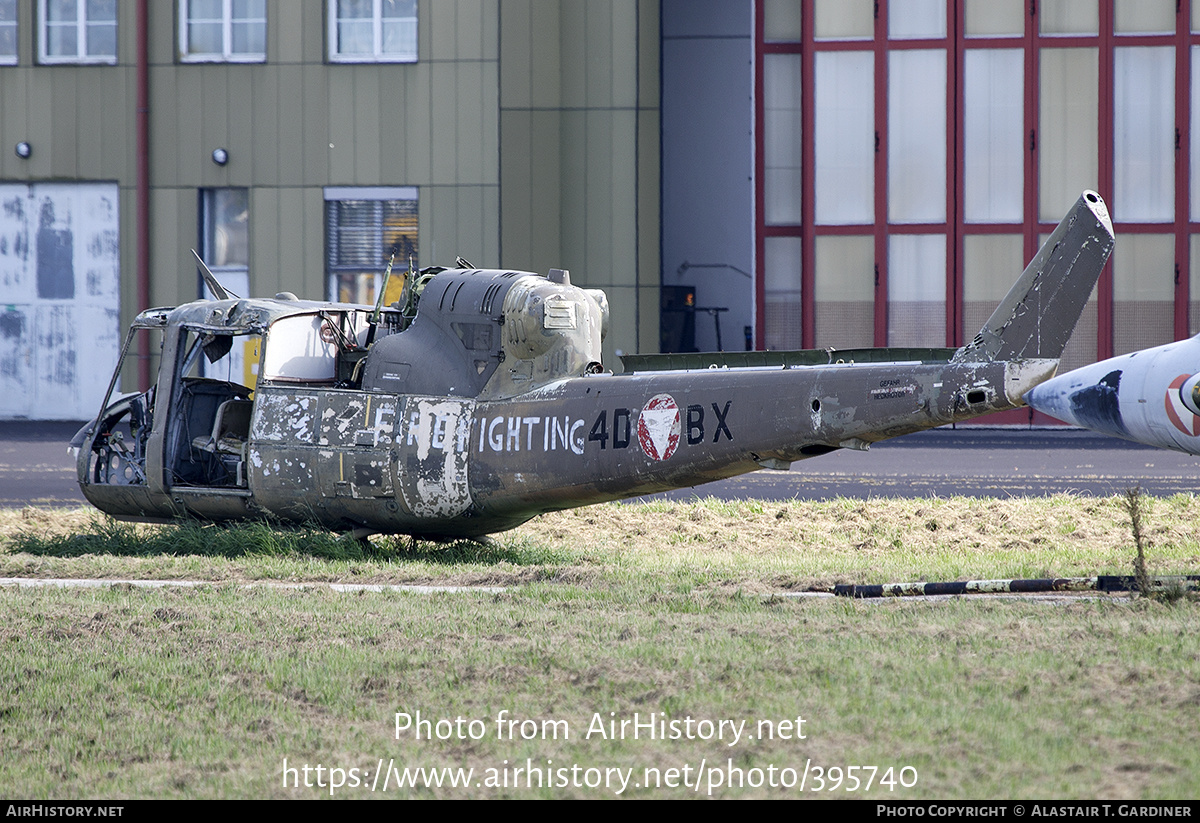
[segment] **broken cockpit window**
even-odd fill
[[[69,444],[75,450],[90,446],[84,471],[89,483],[109,485],[143,485],[147,484],[146,449],[149,436],[153,424],[156,387],[152,386],[147,392],[129,394],[114,398],[113,394],[138,330],[132,329],[126,339],[117,368],[110,383],[101,413],[95,421],[82,427]],[[161,351],[162,333],[156,330],[140,332],[154,336],[152,350]]]
[[[323,311],[280,318],[271,325],[266,350],[262,364],[262,378],[268,381],[294,384],[351,386],[358,382],[357,367],[369,349],[370,327],[368,312],[361,310],[349,311]],[[398,316],[389,312],[381,320],[382,330],[377,334],[386,335],[398,330]]]
[[[246,486],[245,453],[253,405],[252,396],[258,377],[262,337],[256,334],[226,334],[204,329],[184,328],[181,332],[178,367],[165,435],[164,461],[168,486],[242,487]]]

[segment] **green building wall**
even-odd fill
[[[504,265],[545,272],[550,266],[571,269],[573,282],[606,290],[612,307],[612,323],[605,353],[658,350],[660,136],[659,99],[659,3],[634,0],[500,0],[500,68],[501,237]]]
[[[324,187],[329,186],[416,186],[419,193],[419,265],[450,264],[460,255],[478,266],[534,270],[569,268],[575,283],[607,290],[613,314],[605,355],[657,348],[659,261],[659,0],[420,0],[417,63],[334,64],[327,60],[327,9],[323,0],[267,0],[267,59],[260,63],[183,63],[178,56],[178,2],[149,2],[151,305],[172,305],[196,298],[196,272],[189,250],[199,244],[199,191],[206,188],[247,187],[250,198],[251,289],[260,296],[287,290],[312,299],[325,297]],[[0,182],[116,181],[121,195],[121,326],[136,314],[136,6],[119,5],[117,65],[36,65],[36,3],[21,2],[18,65],[0,68]],[[31,158],[17,158],[11,148],[21,140],[33,145]],[[224,167],[210,159],[218,146],[230,154]]]

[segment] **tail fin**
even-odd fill
[[[1059,359],[1113,247],[1114,239],[1112,224],[1104,200],[1094,191],[1085,191],[1049,237],[974,340],[957,351],[952,362],[1005,361],[1027,359]]]

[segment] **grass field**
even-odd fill
[[[318,530],[123,526],[82,511],[0,511],[0,576],[212,581],[202,588],[0,588],[6,621],[0,628],[0,784],[11,798],[276,797],[850,797],[904,800],[935,798],[1195,798],[1200,796],[1200,603],[1192,596],[1164,602],[1127,596],[861,601],[785,596],[829,584],[1132,573],[1133,541],[1123,499],[1055,498],[1032,500],[833,501],[607,505],[542,517],[484,546],[375,538],[370,550]],[[1149,570],[1160,575],[1200,572],[1200,498],[1143,499]],[[328,582],[505,586],[503,593],[338,592],[267,585]]]

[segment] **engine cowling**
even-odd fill
[[[582,289],[571,285],[568,271],[552,269],[549,276],[498,270],[447,270],[437,273],[423,288],[416,317],[406,330],[375,342],[363,368],[362,388],[398,394],[442,395],[491,399],[510,397],[556,381],[601,370],[601,344],[607,330],[608,304],[603,291]]]

